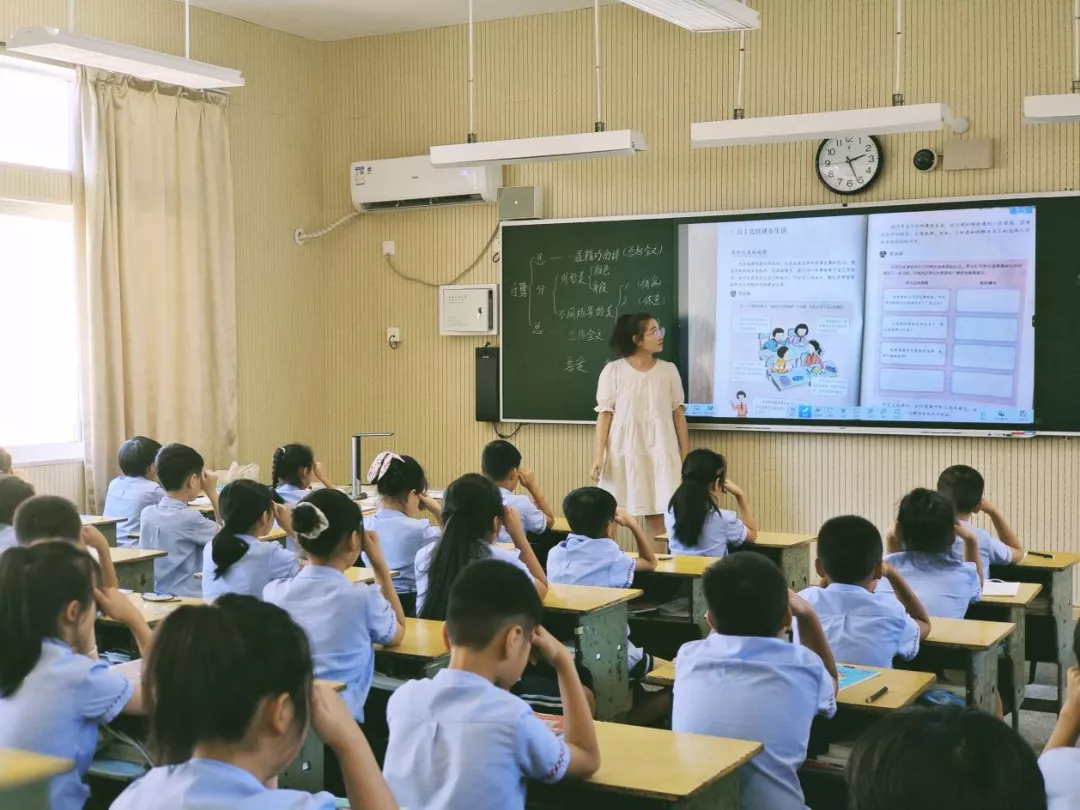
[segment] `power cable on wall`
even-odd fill
[[[477,267],[493,245],[499,233],[499,226],[497,225],[482,249],[473,261],[460,273],[450,281],[434,283],[427,280],[406,274],[397,267],[392,256],[385,256],[388,265],[394,273],[403,279],[430,288],[436,288],[455,284]],[[499,257],[496,253],[492,258],[492,262],[498,262]]]

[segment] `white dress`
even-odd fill
[[[635,516],[665,514],[670,499],[680,482],[681,460],[673,419],[674,411],[685,404],[680,373],[674,364],[660,359],[648,372],[637,371],[625,358],[610,363],[601,371],[597,393],[597,413],[612,412],[613,417],[608,439],[600,486],[613,494],[619,505]]]

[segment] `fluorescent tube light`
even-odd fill
[[[694,32],[711,32],[745,30],[756,30],[760,28],[760,16],[758,12],[735,0],[622,0],[627,4],[635,7],[647,13]]]
[[[484,165],[555,161],[617,156],[628,156],[647,149],[643,134],[632,130],[619,130],[543,137],[434,146],[430,148],[431,166],[438,168],[467,167]]]
[[[1023,103],[1024,122],[1033,124],[1066,123],[1080,121],[1080,93],[1026,96]]]
[[[837,137],[875,135],[938,130],[954,122],[946,104],[933,103],[850,110],[696,123],[691,124],[691,146],[696,147],[712,147],[823,139]]]
[[[7,41],[7,51],[129,75],[139,78],[202,90],[244,86],[245,82],[240,71],[102,39],[49,28],[38,27],[20,29]]]

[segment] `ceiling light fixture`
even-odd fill
[[[760,16],[758,12],[735,0],[621,0],[626,4],[673,24],[697,33],[717,32],[741,30],[756,30],[760,28]]]
[[[1024,122],[1032,124],[1065,123],[1080,121],[1080,0],[1074,0],[1073,12],[1073,68],[1072,93],[1031,96],[1026,96],[1023,101],[1023,110]]]

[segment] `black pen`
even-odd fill
[[[1052,553],[1048,553],[1036,551],[1029,551],[1026,553],[1030,556],[1048,559],[1052,559],[1054,555]]]
[[[867,698],[866,698],[865,702],[869,704],[873,703],[883,696],[889,691],[889,687],[887,685],[882,687],[877,691]]]

